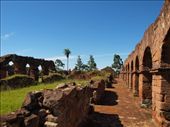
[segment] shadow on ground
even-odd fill
[[[96,112],[91,115],[90,116],[87,121],[80,126],[81,127],[123,127],[123,125],[122,125],[118,115],[116,114],[105,114]]]
[[[119,104],[117,102],[118,98],[118,94],[117,96],[116,92],[107,90],[105,90],[104,95],[102,100],[101,105],[109,105],[110,106]]]

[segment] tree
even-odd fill
[[[89,71],[89,66],[85,64],[84,65],[83,63],[82,68],[84,71]]]
[[[62,60],[56,59],[55,64],[57,70],[61,70],[61,68],[64,68],[65,64],[61,61]]]
[[[123,62],[121,58],[118,54],[114,54],[113,62],[112,67],[116,72],[117,76],[119,74],[121,69],[123,65]]]
[[[71,51],[67,48],[68,49],[64,49],[64,54],[67,58],[67,72],[69,69],[69,56],[71,53]]]
[[[78,56],[77,61],[77,65],[76,63],[75,69],[81,71],[83,70],[83,63],[80,56]]]
[[[96,70],[97,68],[97,64],[96,64],[93,56],[91,54],[88,62],[89,70],[91,71],[92,70]]]

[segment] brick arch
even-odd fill
[[[170,67],[170,29],[169,29],[167,34],[164,40],[164,42],[161,49],[161,66],[164,67]]]
[[[25,68],[26,66],[26,74],[29,75],[30,75],[30,64],[28,63],[27,62]]]
[[[142,74],[143,76],[142,81],[143,83],[142,86],[143,84],[142,89],[142,97],[143,103],[151,104],[152,102],[152,73],[151,75],[150,71],[152,68],[152,55],[150,47],[146,47],[145,52],[144,50],[143,61],[143,68],[142,72],[143,70]]]
[[[139,59],[137,55],[135,58],[135,64],[134,68],[135,66],[134,80],[134,88],[133,86],[134,90],[134,94],[135,96],[139,96]]]
[[[135,58],[135,71],[139,71],[139,57],[137,55]]]
[[[130,83],[130,89],[134,90],[133,89],[133,75],[134,77],[133,71],[134,67],[133,60],[131,62],[131,67],[130,80],[131,80]]]
[[[130,70],[130,66],[128,62],[127,69],[128,67],[127,79],[127,84],[129,88],[129,80]]]
[[[7,76],[10,76],[14,74],[14,70],[15,62],[14,64],[13,60],[10,60],[6,65],[6,70]]]
[[[143,55],[143,61],[142,59],[143,63],[144,64],[142,64],[145,70],[146,69],[151,69],[153,65],[152,62],[152,57],[151,48],[149,46],[147,47],[146,48]]]

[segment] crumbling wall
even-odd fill
[[[170,2],[169,0],[165,0],[164,4],[160,13],[160,14],[154,23],[150,25],[148,29],[146,30],[142,39],[136,46],[134,51],[128,56],[124,63],[124,67],[121,73],[120,77],[125,81],[127,85],[132,91],[133,92],[138,95],[142,103],[151,104],[152,106],[152,114],[154,120],[158,123],[160,127],[169,127],[170,125],[170,120],[168,116],[170,116],[170,101],[169,103],[170,95],[169,97],[170,89],[170,81],[169,83],[170,77]],[[146,93],[148,97],[146,97]]]
[[[94,111],[93,107],[91,104],[91,100],[94,99],[94,103],[101,103],[102,101],[102,96],[104,96],[105,86],[105,84],[106,80],[101,80],[99,81],[92,81],[86,86],[82,87],[78,86],[74,83],[63,84],[59,85],[56,89],[48,89],[41,91],[32,92],[28,93],[22,105],[21,109],[17,110],[17,111],[10,114],[6,115],[0,117],[1,121],[0,125],[3,127],[80,127],[85,124],[87,123],[88,119],[89,116],[95,112],[92,111]],[[97,94],[97,96],[93,94],[94,90]]]
[[[40,66],[42,67],[42,71],[43,75],[48,75],[49,73],[49,71],[55,71],[55,66],[53,61],[49,61],[42,59],[36,59],[32,57],[29,57],[19,56],[15,54],[10,54],[8,55],[7,55],[0,57],[0,79],[4,78],[8,76],[9,76],[9,70],[11,70],[12,72],[10,65],[9,67],[9,62],[13,62],[13,74],[26,74],[33,78],[34,80],[38,80],[39,74],[39,72],[38,67]],[[29,69],[29,74],[28,74],[26,65],[28,64],[30,66]]]

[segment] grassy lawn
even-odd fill
[[[67,79],[69,80],[63,80],[57,81],[53,83],[47,84],[42,83],[40,84],[28,87],[16,89],[13,90],[3,91],[0,92],[0,112],[1,116],[3,114],[11,113],[9,112],[15,111],[20,108],[25,97],[28,92],[33,91],[41,90],[46,89],[54,88],[59,84],[64,83],[73,82],[73,80]],[[81,80],[75,80],[76,83],[79,84],[85,84],[89,81]]]

